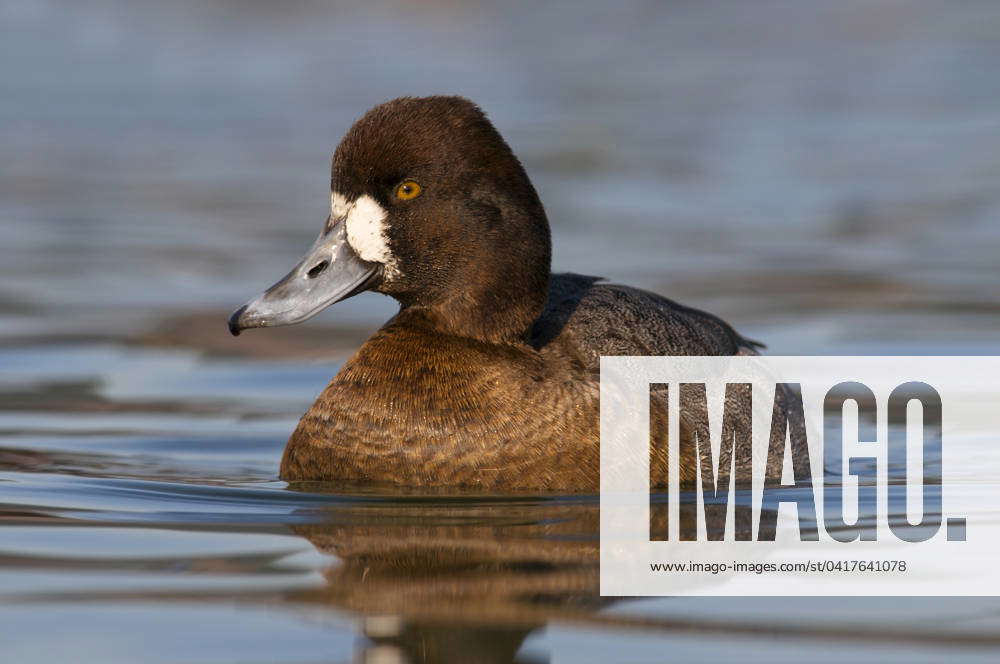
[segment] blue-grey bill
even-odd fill
[[[260,295],[235,311],[228,320],[229,331],[235,336],[245,329],[289,325],[307,320],[331,305],[372,287],[378,276],[378,265],[364,261],[355,252],[347,241],[345,223],[341,221],[330,227],[326,227],[302,260],[284,277]]]

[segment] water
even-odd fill
[[[324,485],[289,486],[276,478],[281,449],[296,420],[355,346],[394,310],[384,297],[361,295],[302,327],[227,336],[226,313],[285,272],[309,243],[326,215],[329,153],[352,120],[373,103],[402,94],[463,93],[483,105],[525,163],[548,209],[554,231],[556,266],[638,284],[721,314],[778,354],[997,354],[1000,317],[1000,111],[1000,5],[990,0],[958,3],[764,0],[752,4],[679,1],[611,12],[599,2],[494,5],[469,2],[332,4],[328,3],[0,1],[0,538],[0,661],[299,662],[339,661],[580,662],[740,659],[763,661],[995,661],[1000,605],[991,600],[603,600],[596,595],[596,502],[582,497],[417,496]]]

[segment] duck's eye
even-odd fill
[[[411,200],[421,195],[422,191],[421,187],[417,182],[410,180],[403,182],[397,186],[395,193],[396,197],[401,200]]]

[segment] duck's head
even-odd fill
[[[303,259],[279,282],[232,314],[228,326],[234,335],[247,328],[287,325],[307,320],[332,304],[369,289],[393,296],[406,308],[421,308],[442,331],[493,341],[522,338],[544,306],[549,275],[550,249],[549,230],[543,207],[521,164],[480,109],[461,97],[399,98],[371,109],[348,132],[334,153],[331,182],[331,211],[320,234]]]

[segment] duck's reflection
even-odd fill
[[[332,523],[294,527],[296,532],[308,539],[318,550],[337,556],[341,561],[326,572],[328,582],[324,590],[308,593],[308,598],[364,615],[363,629],[371,645],[365,656],[374,661],[440,662],[534,662],[545,661],[516,655],[528,634],[546,623],[552,614],[594,610],[604,603],[598,592],[598,505],[593,502],[503,502],[495,503],[432,503],[359,507],[335,512]]]
[[[518,652],[529,634],[553,620],[579,622],[613,601],[599,595],[599,507],[596,501],[540,501],[531,502],[465,503],[419,503],[361,506],[336,510],[328,524],[294,526],[295,532],[308,539],[318,550],[336,556],[340,561],[326,572],[326,588],[298,594],[294,599],[325,604],[361,614],[364,635],[368,643],[360,661],[397,662],[543,662],[548,658]],[[712,509],[708,519],[724,518],[724,513]],[[681,510],[695,510],[695,505],[682,505]]]

